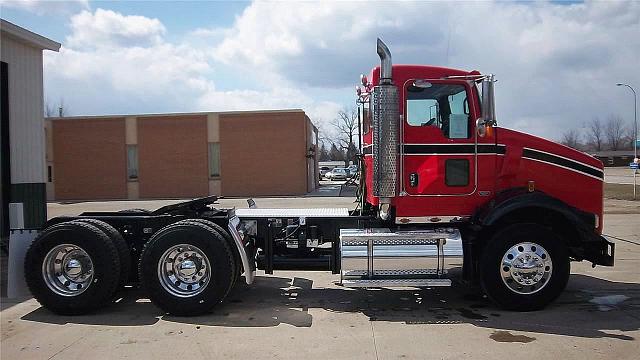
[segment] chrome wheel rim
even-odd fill
[[[548,283],[551,277],[552,271],[552,260],[548,252],[541,245],[531,242],[523,242],[513,246],[506,251],[502,259],[500,266],[500,274],[505,285],[512,291],[518,294],[526,295],[536,293],[545,287]]]
[[[172,295],[179,297],[192,297],[202,292],[207,286],[210,280],[211,268],[209,260],[202,250],[195,246],[184,244],[180,244],[172,247],[165,251],[158,262],[158,277],[163,288]]]
[[[58,295],[65,296],[77,296],[87,290],[93,281],[94,273],[93,261],[86,251],[77,245],[69,244],[62,244],[54,247],[46,255],[42,265],[42,273],[44,281],[49,289]]]

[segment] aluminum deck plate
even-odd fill
[[[235,214],[240,218],[266,218],[277,217],[288,218],[301,217],[308,218],[333,217],[331,218],[340,217],[349,217],[349,212],[348,208],[304,208],[300,209],[272,208],[245,208],[241,209],[236,209]]]
[[[447,287],[451,286],[451,279],[370,279],[363,279],[361,280],[342,280],[342,286],[353,288],[358,287],[372,288],[389,287]]]

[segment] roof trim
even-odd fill
[[[137,114],[124,114],[102,115],[95,115],[59,117],[48,117],[44,120],[62,120],[85,119],[102,119],[134,117],[138,118],[151,117],[187,116],[216,114],[217,115],[233,115],[256,114],[263,114],[294,113],[306,113],[301,109],[283,109],[279,110],[258,110],[236,111],[227,111],[217,112],[213,111],[193,112],[180,112]]]
[[[0,19],[0,29],[2,33],[5,33],[23,42],[27,43],[32,46],[39,48],[43,50],[50,50],[58,52],[61,46],[61,44],[54,41],[45,37],[30,31],[14,24],[3,19]]]

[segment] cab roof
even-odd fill
[[[434,79],[438,79],[449,76],[479,75],[481,73],[476,70],[469,71],[444,67],[427,65],[396,64],[392,66],[392,74],[394,82],[398,85],[398,81],[404,81],[411,78]],[[374,85],[378,84],[380,73],[380,65],[372,69],[372,78],[371,80]]]

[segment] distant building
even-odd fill
[[[602,161],[605,167],[624,166],[628,166],[632,162],[634,158],[634,154],[633,150],[619,150],[613,151],[603,151],[592,153],[592,155]]]
[[[0,204],[0,235],[4,238],[8,236],[9,226],[9,203],[23,203],[24,229],[38,229],[46,221],[45,168],[45,146],[43,122],[44,105],[43,100],[43,67],[42,54],[43,50],[59,51],[60,44],[4,20],[0,19],[0,97],[1,102],[0,147],[0,179],[1,185]]]
[[[345,162],[343,161],[320,161],[318,164],[319,167],[328,167],[331,169],[338,167],[345,167]],[[351,164],[354,162],[350,161],[349,164]]]
[[[48,176],[47,191],[49,200],[144,199],[169,198],[190,198],[210,195],[239,196],[300,195],[316,190],[318,182],[317,149],[318,131],[303,110],[276,110],[270,111],[220,112],[63,117],[46,119]]]

